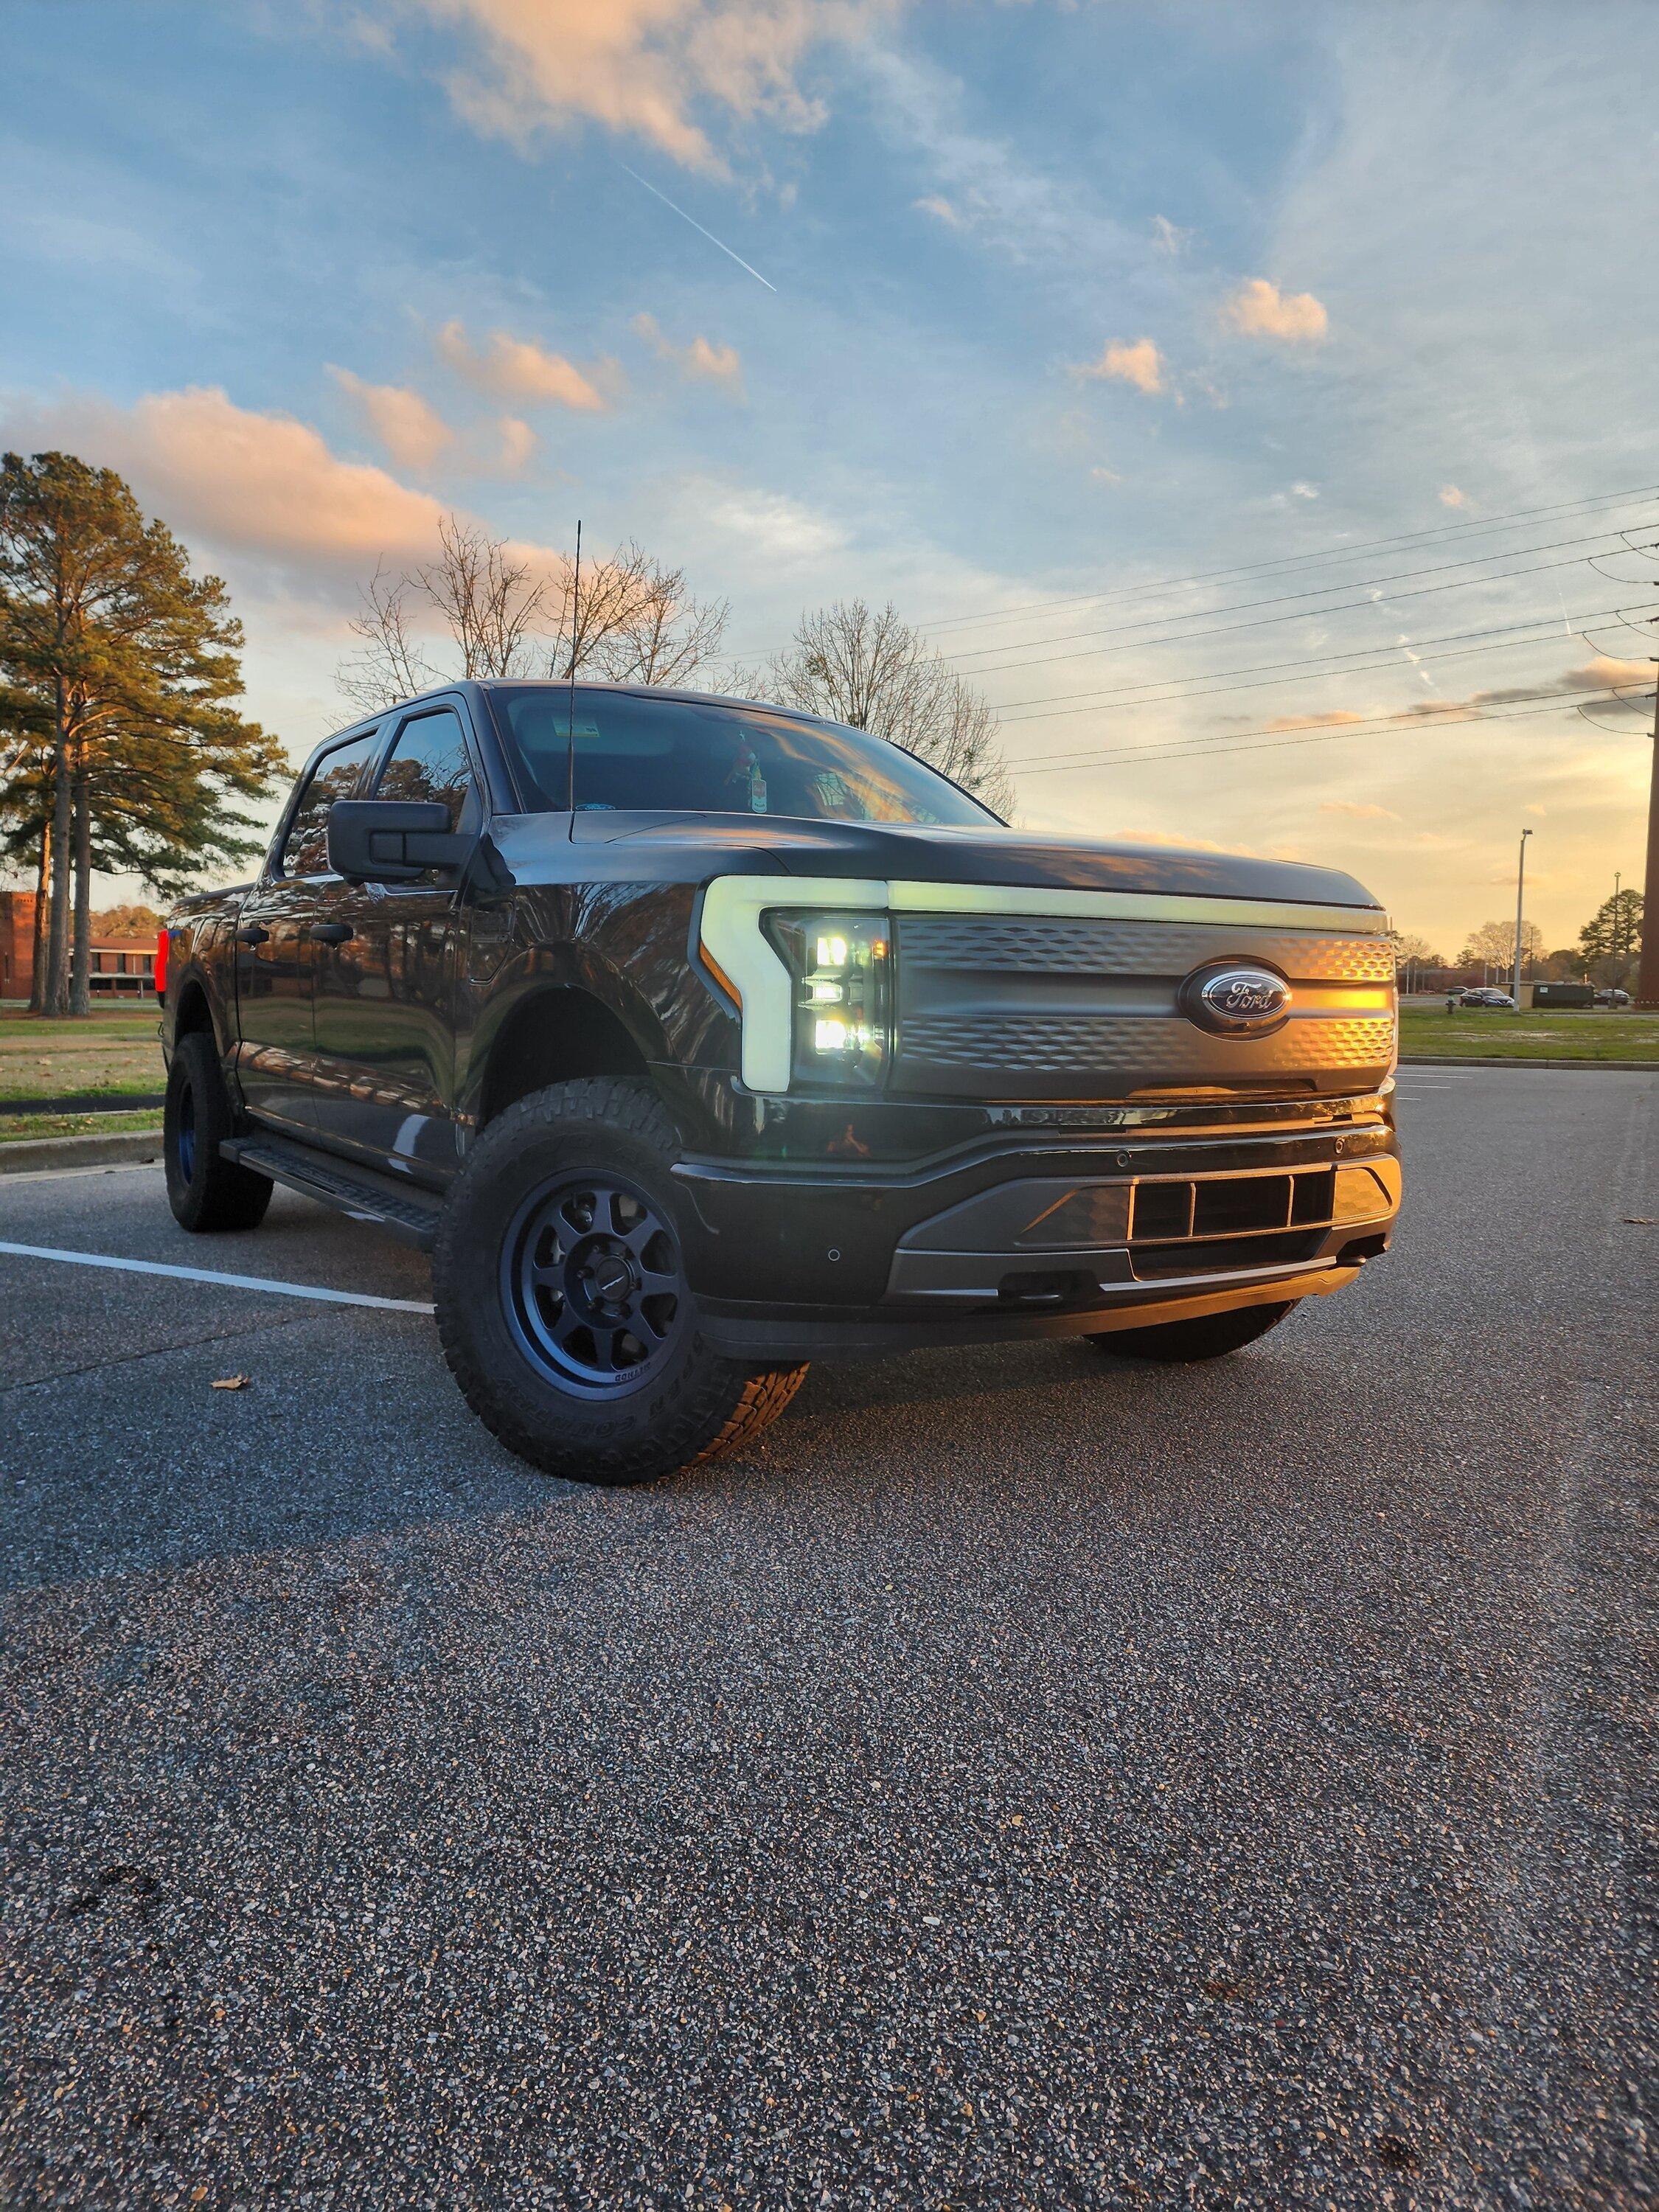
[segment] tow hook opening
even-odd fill
[[[999,1285],[998,1295],[1000,1304],[1024,1306],[1053,1306],[1098,1298],[1100,1288],[1097,1277],[1085,1269],[1040,1271],[1022,1271],[1004,1275]]]
[[[1389,1239],[1386,1232],[1379,1232],[1351,1240],[1341,1248],[1337,1255],[1336,1264],[1344,1267],[1362,1265],[1370,1259],[1381,1255],[1387,1249]]]

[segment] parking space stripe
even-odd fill
[[[0,1254],[180,1279],[328,1303],[432,1316],[436,1309],[430,1303],[381,1297],[291,1283],[284,1280],[227,1273],[158,1262],[151,1262],[0,1241]]]

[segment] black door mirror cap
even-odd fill
[[[449,809],[443,803],[395,799],[337,800],[327,817],[327,854],[330,869],[349,881],[387,883],[410,881],[431,870],[457,872],[465,866],[476,848],[477,838],[451,830]]]

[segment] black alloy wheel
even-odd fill
[[[689,1296],[674,1232],[646,1195],[631,1183],[589,1173],[553,1182],[526,1199],[501,1248],[501,1293],[510,1326],[527,1358],[544,1367],[561,1387],[603,1396],[647,1385],[664,1367],[689,1313]]]

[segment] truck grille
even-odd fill
[[[1392,951],[1386,937],[1226,925],[906,914],[896,918],[898,997],[895,1086],[908,1092],[1030,1099],[1118,1099],[1190,1092],[1335,1094],[1381,1082],[1395,1056]],[[1187,1018],[1176,1000],[1182,981],[1197,968],[1224,960],[1255,961],[1279,972],[1291,984],[1291,1018],[1276,1034],[1250,1040],[1208,1033]]]

